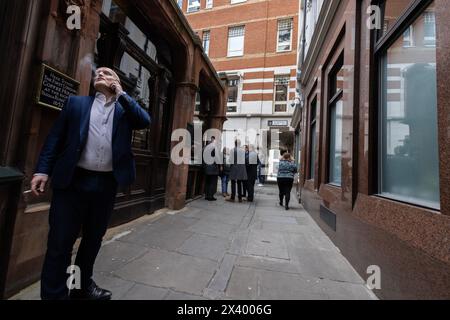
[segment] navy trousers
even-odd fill
[[[72,251],[75,242],[81,231],[82,239],[76,256],[75,265],[79,267],[81,272],[81,289],[86,288],[92,283],[93,266],[101,245],[103,237],[106,232],[109,220],[114,206],[114,202],[117,191],[117,184],[112,173],[95,172],[77,168],[70,186],[66,189],[54,189],[49,215],[49,229],[47,249],[41,277],[41,299],[67,299],[69,291],[67,284],[69,276],[67,269],[71,264]]]

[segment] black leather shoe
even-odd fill
[[[99,287],[94,283],[96,282],[92,282],[92,284],[85,290],[78,290],[78,289],[70,291],[70,299],[75,300],[111,300],[112,295],[111,291],[106,290]]]

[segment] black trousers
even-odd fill
[[[247,198],[249,201],[253,201],[254,199],[254,190],[256,179],[257,178],[250,178],[246,181],[245,186],[246,184]]]
[[[235,199],[236,195],[236,186],[237,184],[237,189],[238,199],[242,199],[243,194],[242,192],[243,188],[246,183],[246,181],[244,180],[232,180],[231,183],[231,191],[232,189],[231,199]]]
[[[294,180],[290,178],[278,178],[277,180],[279,191],[279,195],[280,203],[283,203],[283,199],[284,197],[286,201],[285,204],[287,207],[289,204],[291,191],[293,186],[293,182]]]
[[[75,265],[80,268],[81,289],[88,287],[92,282],[93,266],[101,245],[113,209],[117,188],[117,184],[112,173],[99,173],[77,168],[70,186],[66,189],[54,189],[49,215],[49,223],[50,227],[48,236],[47,249],[41,277],[41,299],[66,299],[68,295],[68,287],[67,282],[69,275],[66,270],[71,264],[73,246],[81,231],[82,239],[76,256]]]
[[[217,186],[218,176],[216,175],[206,175],[205,178],[205,199],[212,199],[214,196],[216,192]]]

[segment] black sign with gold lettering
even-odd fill
[[[79,82],[60,72],[44,64],[43,63],[39,88],[37,96],[37,103],[45,106],[59,110],[63,108],[65,102],[69,96],[78,95]]]

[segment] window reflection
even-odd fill
[[[128,37],[146,53],[149,57],[155,61],[157,61],[157,55],[156,48],[141,29],[139,29],[114,1],[110,0],[104,0],[102,6],[102,11],[111,21],[115,23],[119,23],[124,26],[127,31],[129,32]]]
[[[425,20],[432,21],[429,17],[432,7],[428,11],[420,16],[412,25],[415,47],[409,48],[404,46],[404,37],[400,37],[387,51],[383,60],[383,70],[381,124],[381,171],[381,192],[409,202],[419,202],[431,207],[439,207],[439,172],[437,128],[436,55],[436,48],[425,43]]]
[[[150,104],[152,84],[153,81],[151,72],[143,66],[126,52],[125,51],[120,64],[120,69],[130,80],[131,88],[131,92],[128,92],[145,110],[150,111]],[[133,147],[144,149],[148,149],[149,147],[148,138],[149,140],[148,133],[149,129],[145,129],[143,130],[138,130],[133,132]]]
[[[390,30],[397,20],[404,12],[415,0],[387,0],[381,5],[384,6],[384,25],[382,31],[381,36],[385,34]]]

